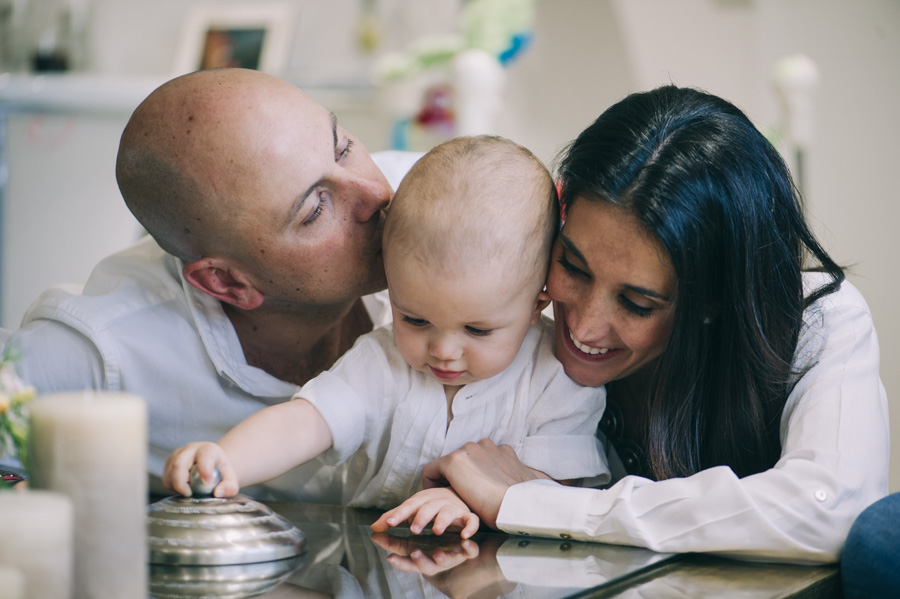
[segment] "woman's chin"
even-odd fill
[[[556,355],[562,364],[567,375],[576,382],[584,386],[602,386],[615,379],[618,369],[614,366],[620,356],[622,350],[611,350],[604,354],[590,354],[582,352],[573,345],[567,337],[561,340],[557,338]]]
[[[572,360],[570,361],[561,361],[567,375],[573,380],[579,384],[584,386],[597,387],[602,386],[614,379],[614,375],[610,374],[608,369],[590,364],[586,364],[579,360]]]

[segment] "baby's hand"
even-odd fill
[[[375,532],[382,532],[405,521],[410,521],[410,531],[419,535],[429,523],[433,521],[432,532],[437,535],[441,535],[448,529],[461,530],[460,536],[466,540],[477,532],[480,522],[478,518],[450,487],[439,487],[420,491],[405,501],[399,506],[383,514],[371,527]]]
[[[226,454],[220,446],[211,442],[194,442],[186,445],[176,450],[168,457],[162,478],[162,482],[165,487],[186,497],[192,496],[190,485],[190,473],[192,466],[196,463],[201,482],[207,483],[214,479],[216,468],[220,472],[222,480],[213,490],[213,497],[232,497],[239,491],[239,484],[236,475]]]

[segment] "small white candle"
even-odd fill
[[[147,573],[146,511],[147,499],[146,451],[147,438],[146,407],[142,399],[131,394],[85,392],[53,394],[38,397],[31,403],[30,483],[33,487],[66,493],[72,500],[74,507],[74,596],[79,599],[144,599],[147,595]]]
[[[73,574],[73,508],[71,500],[63,494],[45,491],[30,490],[26,492],[0,492],[0,561],[6,568],[0,567],[0,598],[21,599],[67,599],[71,597]]]

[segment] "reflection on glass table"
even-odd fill
[[[484,530],[465,542],[456,534],[414,536],[403,526],[384,533],[373,533],[369,526],[382,512],[313,504],[269,503],[270,507],[306,534],[307,552],[297,559],[240,567],[151,567],[151,595],[158,599],[181,597],[292,599],[349,598],[438,598],[451,597],[557,599],[569,597],[664,598],[739,596],[745,599],[764,599],[772,597],[840,597],[840,583],[836,566],[815,567],[740,562],[711,556],[660,554],[634,547],[510,535]]]
[[[308,551],[298,559],[237,566],[150,566],[150,595],[156,599],[179,597],[254,598],[326,597],[349,598],[376,597],[521,597],[566,598],[659,565],[675,557],[635,548],[526,537],[512,537],[501,533],[481,532],[465,542],[456,534],[414,536],[405,528],[393,529],[387,533],[373,533],[369,526],[381,512],[310,504],[277,503],[270,506],[304,532]]]

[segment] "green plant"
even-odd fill
[[[27,466],[28,424],[28,405],[35,394],[35,388],[26,384],[17,374],[14,368],[14,363],[17,357],[8,347],[0,358],[0,456],[18,460],[23,466]]]

